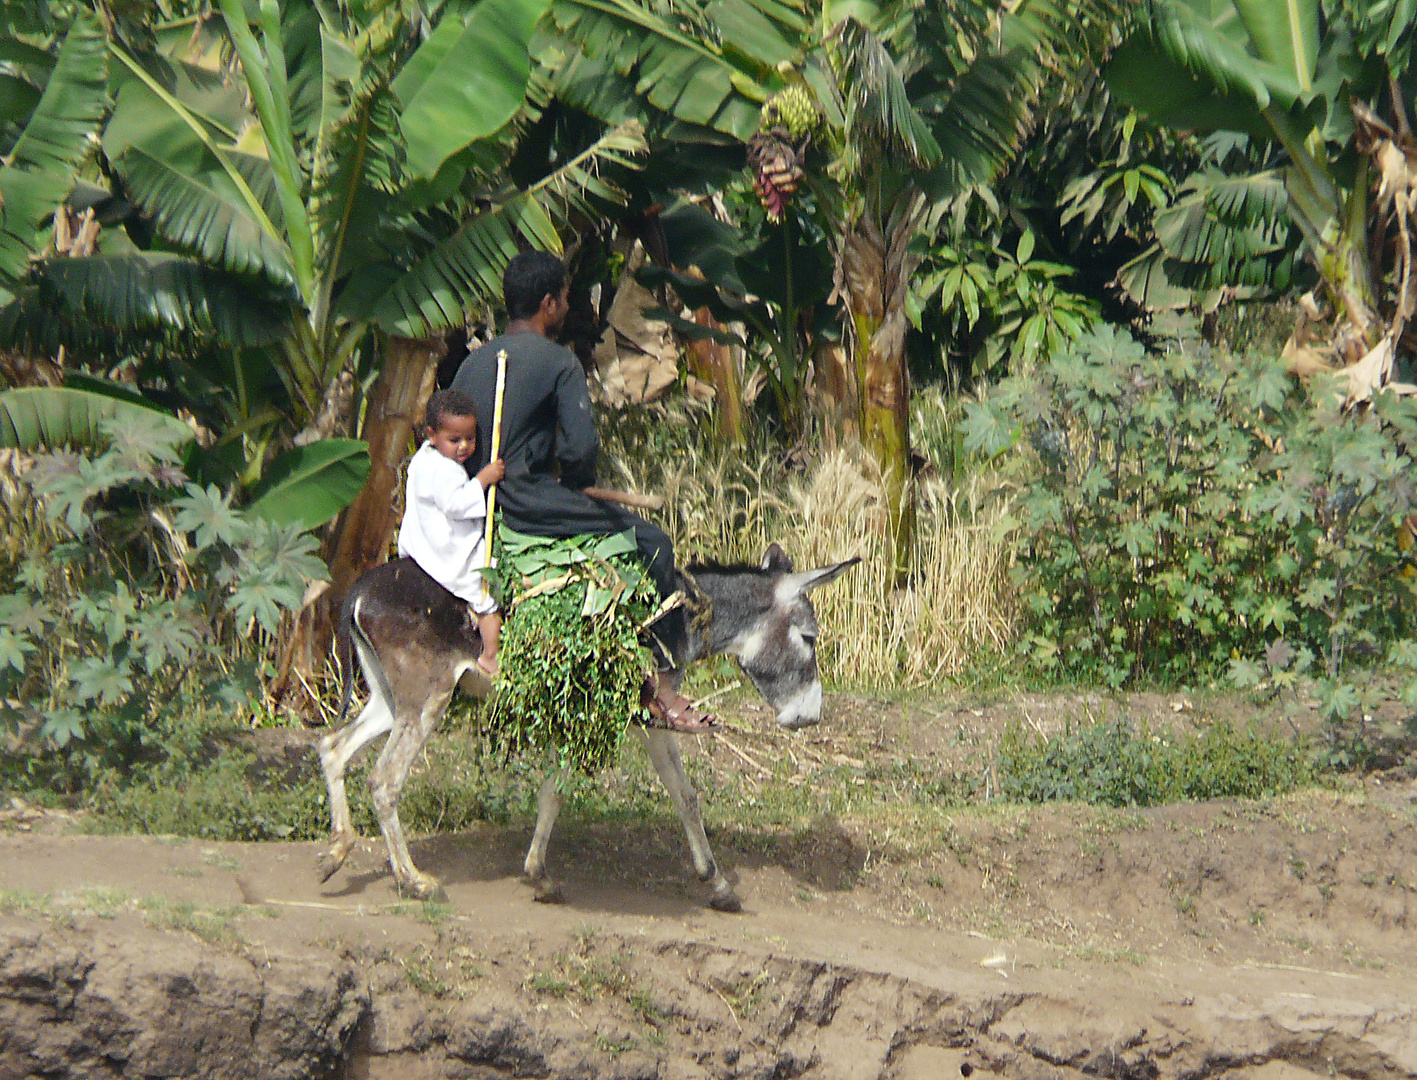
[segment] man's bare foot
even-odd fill
[[[499,664],[496,658],[488,658],[484,656],[479,656],[476,662],[477,667],[490,679],[494,679],[497,675],[499,671]]]

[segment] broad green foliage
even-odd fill
[[[308,581],[326,576],[314,539],[295,527],[252,518],[231,506],[226,493],[187,482],[180,466],[182,439],[162,417],[133,416],[99,422],[107,447],[87,455],[61,449],[39,457],[3,509],[12,562],[0,568],[0,675],[7,722],[30,726],[28,745],[37,751],[51,745],[67,753],[72,767],[90,771],[137,739],[153,716],[175,706],[183,689],[199,688],[212,701],[245,702],[256,688],[256,644],[278,632],[283,615],[299,606]]]
[[[1412,98],[1408,69],[1413,29],[1411,2],[1366,3],[1349,0],[1151,0],[1138,16],[1138,28],[1115,53],[1107,65],[1107,80],[1117,95],[1156,124],[1178,130],[1240,133],[1281,154],[1285,199],[1274,198],[1271,177],[1235,175],[1231,199],[1249,182],[1257,186],[1244,203],[1232,202],[1233,226],[1220,215],[1175,215],[1170,224],[1205,261],[1223,265],[1237,254],[1227,244],[1252,242],[1257,234],[1298,244],[1286,235],[1289,222],[1302,234],[1308,258],[1325,283],[1330,299],[1373,346],[1383,275],[1383,242],[1369,240],[1371,134],[1358,138],[1357,112],[1386,116],[1394,129],[1404,129]],[[1250,253],[1241,251],[1239,264],[1254,272],[1264,264]],[[1134,296],[1147,296],[1135,266],[1128,287]],[[1158,239],[1173,258],[1178,236]],[[1201,188],[1216,187],[1215,178],[1202,178]],[[1162,269],[1151,259],[1152,277]]]
[[[71,387],[28,387],[0,392],[0,447],[13,447],[30,452],[76,445],[94,446],[101,441],[100,427],[107,421],[122,426],[131,421],[140,426],[159,426],[167,429],[176,446],[192,441],[193,432],[181,421],[148,405],[105,394]]]
[[[563,768],[592,773],[613,763],[628,724],[641,708],[639,694],[648,667],[637,633],[655,611],[655,590],[637,556],[633,533],[554,540],[525,536],[503,528],[499,535],[498,575],[506,617],[500,654],[500,676],[487,720],[488,727],[509,751],[546,756]]]
[[[993,761],[999,797],[1020,802],[1072,801],[1120,807],[1227,798],[1260,798],[1283,794],[1313,782],[1318,775],[1303,745],[1250,728],[1241,732],[1222,722],[1198,734],[1163,732],[1154,735],[1144,723],[1139,730],[1126,720],[1108,724],[1088,724],[1047,739],[1014,724],[1005,732]]]
[[[302,530],[314,529],[333,518],[356,498],[371,471],[367,445],[358,439],[326,439],[304,446],[296,447],[280,455],[267,467],[261,483],[252,493],[252,500],[245,508],[248,514],[283,526],[296,526]]]
[[[936,301],[959,339],[970,337],[981,342],[981,358],[975,362],[976,372],[1025,370],[1035,359],[1052,355],[1076,340],[1101,317],[1097,304],[1065,287],[1076,274],[1071,266],[1037,257],[1034,233],[1026,229],[1013,250],[967,241],[956,247],[944,243],[933,245],[925,265],[926,273],[907,309],[918,329],[922,324],[921,304]]]
[[[1027,647],[1037,663],[1073,674],[1093,673],[1116,685],[1140,673],[1187,681],[1217,675],[1236,658],[1257,658],[1278,640],[1319,659],[1328,679],[1348,679],[1348,661],[1410,631],[1414,596],[1400,572],[1407,564],[1395,525],[1413,506],[1408,447],[1417,435],[1417,405],[1387,394],[1370,415],[1343,414],[1329,385],[1301,389],[1276,365],[1217,355],[1202,346],[1178,345],[1150,354],[1124,333],[1105,326],[1024,376],[1008,379],[987,401],[969,406],[966,448],[993,454],[1011,447],[1019,481],[1014,514],[1021,544],[1018,584],[1034,620]],[[1338,708],[1330,716],[1346,723],[1352,710]]]
[[[92,139],[106,111],[106,44],[101,24],[94,15],[82,10],[73,22],[50,68],[47,55],[37,50],[10,49],[0,60],[16,63],[30,75],[45,75],[42,92],[26,78],[8,74],[0,85],[8,115],[0,117],[0,126],[23,118],[24,125],[16,142],[7,146],[0,135],[0,283],[0,307],[7,303],[25,278],[30,260],[44,247],[43,224],[70,193],[79,165],[88,157]],[[27,100],[33,105],[26,117],[10,105],[22,106]],[[20,41],[6,43],[21,48]]]

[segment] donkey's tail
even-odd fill
[[[355,679],[354,663],[355,655],[353,635],[359,632],[356,620],[357,614],[357,593],[352,589],[344,600],[336,630],[336,653],[341,675],[341,694],[339,711],[335,723],[337,727],[346,721],[352,697]]]

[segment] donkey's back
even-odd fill
[[[467,617],[467,605],[443,587],[411,559],[400,558],[381,565],[363,574],[345,596],[337,629],[337,647],[342,679],[341,703],[338,723],[342,723],[348,711],[353,689],[356,653],[367,676],[395,667],[410,673],[409,685],[418,688],[422,675],[442,675],[475,662],[483,647],[474,622]],[[425,684],[429,687],[444,680],[435,676]]]

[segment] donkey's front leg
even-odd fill
[[[719,869],[708,842],[702,822],[698,797],[686,775],[678,747],[669,731],[639,728],[652,762],[683,823],[695,869],[701,880],[710,882],[713,890],[709,905],[719,911],[734,913],[741,911],[742,905],[732,886]]]
[[[524,865],[524,882],[534,890],[533,897],[536,901],[546,903],[559,903],[563,899],[559,886],[545,876],[546,853],[550,835],[562,804],[560,787],[567,774],[564,769],[548,775],[544,780],[538,795],[538,815],[533,838]]]
[[[331,815],[331,842],[329,848],[317,857],[317,868],[321,881],[326,881],[338,871],[357,840],[357,833],[352,822],[345,790],[345,771],[351,759],[367,744],[389,730],[393,724],[393,714],[382,687],[371,678],[372,691],[369,701],[354,722],[339,730],[320,739],[318,749],[322,769],[327,785]]]
[[[416,719],[404,713],[395,715],[393,731],[378,758],[369,780],[374,808],[388,849],[392,872],[400,892],[420,900],[432,899],[442,889],[436,877],[418,871],[408,851],[397,812],[398,799],[416,758],[439,721],[451,697],[454,685],[451,674],[435,685]]]

